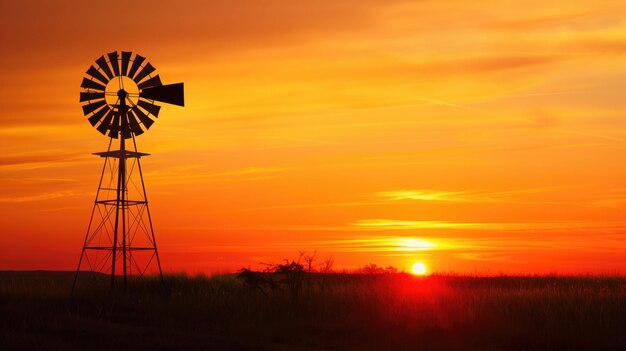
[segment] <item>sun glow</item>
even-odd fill
[[[416,262],[412,265],[411,270],[412,274],[417,275],[425,275],[427,271],[427,269],[424,263],[420,262]]]
[[[430,250],[436,248],[437,244],[429,241],[417,238],[401,238],[396,240],[397,250],[400,251],[419,251]]]

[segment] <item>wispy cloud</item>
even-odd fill
[[[376,236],[356,239],[342,239],[318,241],[313,244],[322,249],[329,249],[336,250],[340,252],[416,252],[432,250],[440,248],[440,245],[431,240],[414,237],[377,236]]]
[[[459,252],[455,254],[459,258],[466,260],[473,261],[496,262],[505,262],[520,263],[521,261],[512,259],[507,255],[502,253],[486,252]]]
[[[546,193],[567,189],[567,187],[561,186],[548,186],[543,187],[495,191],[445,190],[423,189],[410,190],[406,189],[382,191],[366,196],[360,201],[331,202],[327,203],[300,204],[282,205],[252,208],[247,210],[265,210],[285,208],[313,208],[338,207],[374,206],[400,203],[410,201],[449,202],[482,203],[539,203],[543,204],[552,203],[565,203],[561,201],[547,199],[537,200],[523,200],[516,197],[520,195],[524,195]],[[374,198],[377,200],[370,200]]]
[[[540,187],[498,191],[457,191],[435,190],[402,190],[384,191],[373,194],[374,196],[386,199],[390,201],[410,200],[427,201],[471,202],[481,203],[482,202],[500,202],[504,203],[513,202],[528,202],[515,199],[517,195],[525,195],[552,192],[565,189],[567,187],[559,186],[549,186],[547,187]]]
[[[364,220],[360,220],[350,223],[351,226],[376,229],[388,229],[392,230],[399,229],[448,229],[457,228],[455,229],[466,228],[480,228],[491,225],[491,223],[462,223],[447,221],[425,221],[403,220],[377,219],[366,219]]]
[[[548,186],[532,188],[496,191],[455,191],[433,190],[402,190],[384,191],[372,194],[382,200],[368,203],[372,205],[394,202],[407,201],[459,202],[468,203],[491,203],[514,204],[565,204],[577,206],[606,207],[618,207],[626,204],[626,189],[605,189],[590,196],[572,191],[575,197],[568,200],[563,201],[561,191],[573,188],[565,186]],[[540,198],[529,198],[528,195],[545,194]],[[344,205],[361,205],[358,203],[347,203]],[[554,193],[548,197],[548,193]]]
[[[447,229],[470,230],[474,229],[487,230],[518,231],[537,231],[542,230],[547,231],[572,230],[570,229],[585,230],[611,229],[624,228],[625,222],[600,222],[578,221],[527,222],[464,222],[446,221],[414,220],[376,219],[365,219],[349,223],[349,226],[370,230],[406,230],[429,229]]]
[[[397,190],[393,191],[385,191],[377,193],[374,195],[392,200],[408,200],[435,201],[466,201],[463,198],[458,196],[467,192],[463,191],[448,191],[426,190]]]
[[[71,191],[60,191],[58,192],[43,193],[41,194],[24,196],[0,197],[0,203],[19,203],[41,201],[71,196],[76,194]]]
[[[520,31],[544,30],[547,28],[552,28],[557,27],[561,28],[565,26],[580,26],[580,25],[595,19],[594,15],[603,14],[598,11],[594,12],[587,11],[589,12],[573,12],[567,13],[545,14],[513,20],[496,21],[486,24],[486,28],[492,28],[501,30]]]
[[[408,201],[454,202],[475,203],[552,203],[551,201],[539,200],[532,201],[515,199],[515,195],[522,195],[542,193],[561,190],[566,188],[561,186],[554,186],[550,187],[543,187],[497,191],[469,191],[441,190],[425,189],[407,190],[409,189],[384,191],[375,193],[360,201],[354,201],[323,203],[280,205],[248,209],[251,210],[264,210],[286,208],[309,208],[342,207],[369,206],[385,205]],[[373,196],[376,200],[370,200]],[[557,203],[564,203],[560,201]]]
[[[0,157],[0,171],[20,171],[37,170],[45,168],[62,167],[90,162],[91,160],[86,153],[67,153],[60,150],[59,155],[46,155],[47,152],[42,152],[42,155],[22,155],[18,154],[14,155]]]

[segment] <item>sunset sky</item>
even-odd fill
[[[299,251],[316,252],[319,258],[334,256],[336,269],[351,269],[371,263],[408,270],[415,261],[424,262],[430,271],[472,273],[626,273],[626,21],[625,1],[434,1],[132,1],[91,2],[87,1],[0,1],[0,146],[0,269],[76,269],[103,161],[90,153],[107,150],[108,140],[87,123],[78,100],[83,74],[98,56],[117,49],[141,53],[156,67],[164,83],[185,82],[185,107],[164,105],[156,124],[137,140],[140,151],[151,153],[142,164],[164,271],[221,272],[297,256]]]

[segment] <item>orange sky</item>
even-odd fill
[[[164,105],[157,124],[137,140],[141,151],[152,153],[142,164],[163,264],[166,271],[211,272],[232,270],[316,250],[319,257],[334,256],[337,268],[352,268],[372,262],[407,269],[416,261],[424,261],[430,270],[476,273],[622,272],[626,271],[626,94],[626,4],[622,1],[318,1],[155,1],[94,3],[86,1],[1,1],[0,6],[0,143],[0,269],[75,269],[103,161],[90,153],[105,150],[109,141],[88,124],[77,100],[84,71],[100,55],[115,50],[129,50],[146,56],[167,83],[185,82],[185,108]]]

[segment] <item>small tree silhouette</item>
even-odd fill
[[[236,277],[242,280],[247,285],[259,291],[264,295],[267,296],[267,294],[264,287],[274,290],[277,288],[276,284],[273,280],[263,277],[262,273],[252,271],[248,268],[241,268]]]
[[[301,251],[297,260],[292,260],[284,259],[282,263],[263,263],[266,267],[263,272],[256,272],[252,271],[248,268],[243,268],[238,271],[237,278],[242,280],[245,284],[259,291],[268,297],[267,289],[276,290],[283,286],[294,304],[298,301],[302,294],[302,289],[306,286],[308,296],[312,296],[314,287],[317,281],[320,291],[324,291],[327,285],[328,274],[332,273],[332,269],[334,262],[332,255],[322,262],[319,269],[320,277],[314,280],[313,276],[316,271],[316,251],[309,255]]]
[[[294,303],[298,300],[303,283],[304,273],[304,269],[303,265],[299,263],[302,254],[296,263],[293,259],[290,263],[288,260],[285,260],[285,264],[279,264],[274,267],[273,272],[280,275],[284,277],[281,282],[287,286],[288,291],[291,298]]]

